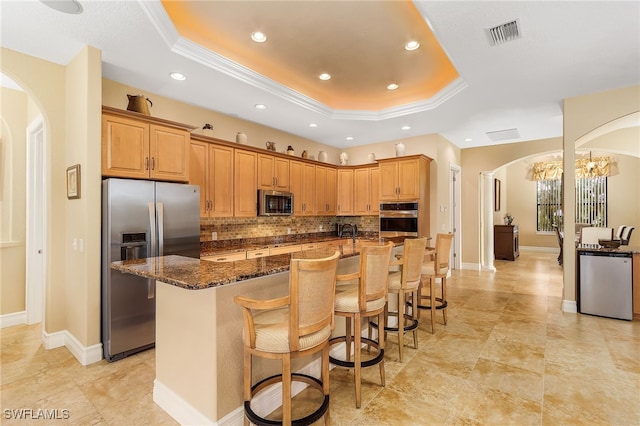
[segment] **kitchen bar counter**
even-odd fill
[[[359,252],[363,243],[379,243],[378,239],[372,240],[358,240],[344,239],[336,241],[336,245],[324,244],[322,248],[245,260],[226,262],[217,262],[173,256],[168,256],[136,261],[124,261],[112,263],[112,268],[156,280],[156,322],[155,373],[153,401],[181,424],[241,424],[243,420],[243,368],[242,311],[233,301],[238,295],[261,300],[278,298],[287,295],[289,290],[289,266],[292,256],[310,258],[326,257],[334,253],[337,248],[343,254],[338,264],[338,274],[356,273],[359,266]],[[278,373],[279,367],[270,360],[254,359],[254,371],[263,378]],[[315,358],[311,360],[295,360],[292,365],[292,371],[314,371],[319,361]],[[276,409],[278,398],[274,395],[265,396],[259,403],[268,411]],[[334,333],[343,334],[345,323],[338,319]],[[396,242],[395,252],[401,250],[402,240]]]
[[[316,249],[302,251],[289,254],[281,254],[252,259],[227,262],[215,262],[174,255],[134,260],[119,261],[111,263],[111,268],[127,273],[157,280],[189,290],[197,290],[226,285],[288,271],[291,258],[319,258],[331,256],[335,250],[339,250],[342,258],[346,258],[358,255],[362,244],[373,243],[378,243],[378,240],[357,239],[355,244],[349,239],[334,240],[335,244]],[[395,241],[396,246],[401,245],[403,240]]]
[[[618,248],[609,248],[601,246],[597,244],[578,244],[576,247],[577,251],[590,252],[620,253],[640,254],[640,246],[621,246]]]

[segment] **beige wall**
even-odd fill
[[[565,167],[565,191],[564,195],[565,219],[564,225],[565,233],[569,230],[574,229],[575,201],[575,171],[571,168],[567,168],[565,164],[573,164],[575,156],[574,150],[602,133],[599,129],[606,129],[606,133],[615,130],[616,123],[627,123],[625,117],[640,112],[640,85],[578,97],[564,99],[564,132],[563,143]],[[575,274],[575,253],[572,242],[568,239],[564,240],[564,301],[576,301]],[[566,310],[571,308],[565,306]]]
[[[84,47],[66,68],[66,105],[67,133],[65,151],[66,155],[65,162],[67,167],[76,164],[81,164],[81,199],[66,200],[66,220],[65,263],[67,274],[67,281],[65,286],[66,318],[66,329],[82,342],[89,345],[100,343],[100,295],[101,205],[101,55],[97,49]],[[71,244],[75,238],[77,243],[75,250]]]
[[[47,204],[48,209],[47,222],[48,234],[46,235],[47,245],[45,249],[47,282],[45,300],[45,331],[49,333],[65,329],[65,283],[66,279],[65,260],[65,226],[61,224],[65,216],[65,131],[66,117],[64,105],[65,95],[65,72],[64,67],[7,49],[2,47],[0,51],[2,57],[1,70],[22,87],[43,115],[47,137],[47,189],[48,193]],[[24,128],[15,130],[24,132]]]
[[[46,260],[45,312],[43,331],[47,334],[67,330],[84,346],[100,344],[100,279],[99,275],[100,253],[100,124],[101,62],[99,52],[92,48],[84,48],[67,67],[54,64],[10,50],[2,48],[2,71],[23,87],[30,100],[24,108],[24,114],[32,120],[40,110],[44,119],[47,143],[46,152],[47,231],[45,252]],[[69,201],[66,196],[66,167],[77,163],[81,165],[82,199]],[[72,238],[83,239],[84,251],[71,251]],[[21,125],[14,130],[24,134],[25,126]],[[24,294],[25,289],[23,284],[15,292]],[[18,214],[27,215],[24,206]],[[23,169],[20,180],[27,175]]]
[[[152,93],[144,93],[153,103],[150,112],[152,116],[194,126],[194,133],[202,134],[202,128],[205,123],[213,124],[214,129],[212,137],[228,141],[235,141],[237,132],[244,132],[247,136],[247,145],[265,148],[265,141],[275,141],[277,152],[285,152],[288,145],[292,146],[299,157],[305,149],[311,155],[318,159],[318,152],[323,149],[328,155],[328,163],[339,164],[339,149],[322,144],[271,128],[193,105],[181,102]],[[127,86],[111,80],[103,79],[102,85],[103,89],[102,100],[104,105],[125,110],[128,104],[127,94],[141,94],[140,89]]]
[[[540,140],[465,149],[461,152],[462,164],[462,233],[463,237],[462,262],[468,265],[480,265],[480,215],[479,208],[481,195],[479,190],[480,174],[485,171],[497,171],[497,176],[502,176],[500,168],[529,157],[551,152],[558,152],[561,148],[562,138],[552,138]],[[506,178],[502,183],[502,196],[501,211],[494,214],[494,223],[503,223],[502,219],[509,202],[509,187],[514,186]],[[515,214],[517,223],[523,218],[518,218]]]
[[[27,118],[27,95],[21,91],[5,88],[0,88],[0,315],[10,313],[25,311],[25,284],[26,214],[26,141],[25,130],[28,123]]]

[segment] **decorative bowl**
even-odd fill
[[[620,240],[600,239],[598,241],[599,245],[608,248],[617,248],[621,245],[621,241]]]

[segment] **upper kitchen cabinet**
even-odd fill
[[[337,215],[353,215],[354,213],[353,199],[354,183],[354,169],[339,169],[337,172]]]
[[[317,215],[327,215],[332,216],[336,214],[336,200],[337,178],[337,173],[336,168],[316,165],[315,194],[316,198],[315,209]]]
[[[293,214],[297,216],[308,216],[316,214],[315,208],[316,172],[316,167],[312,164],[300,161],[290,160],[290,190],[293,194],[294,204],[294,209]]]
[[[234,169],[233,173],[234,179],[234,217],[253,217],[257,216],[257,153],[251,151],[236,149],[234,155]]]
[[[189,180],[190,131],[193,127],[136,113],[103,106],[102,127],[102,175],[112,177],[134,178],[184,182]]]
[[[283,191],[289,191],[290,187],[289,170],[289,161],[290,160],[267,154],[258,154],[258,189],[276,190]]]
[[[374,167],[369,166],[361,168],[354,169],[354,188],[353,192],[354,210],[355,215],[379,215],[379,169],[377,165]]]
[[[200,186],[200,217],[233,217],[233,168],[234,148],[210,143],[204,141],[194,140],[193,134],[190,150],[189,183]]]
[[[380,201],[412,201],[424,199],[428,193],[429,189],[429,165],[430,159],[421,155],[417,155],[398,158],[378,160],[380,176]]]

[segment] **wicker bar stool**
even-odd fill
[[[269,300],[255,300],[240,296],[234,297],[234,302],[242,307],[243,315],[244,361],[244,381],[243,390],[244,396],[245,426],[250,422],[258,425],[291,424],[302,425],[311,424],[324,416],[325,424],[330,424],[329,409],[329,339],[334,326],[334,303],[337,265],[340,254],[337,250],[332,256],[321,259],[291,259],[288,296]],[[324,398],[319,408],[303,418],[292,420],[291,381],[299,381],[322,391]],[[278,382],[282,382],[282,422],[267,419],[255,413],[251,406],[251,400],[264,389]],[[252,356],[282,360],[282,373],[264,379],[252,385]],[[322,355],[321,379],[303,374],[291,372],[291,359],[305,357],[321,351]]]
[[[368,338],[362,337],[362,318],[378,317],[381,324],[384,324],[384,308],[386,304],[388,291],[387,280],[392,251],[394,244],[390,242],[385,245],[363,245],[360,251],[359,272],[337,276],[337,282],[358,280],[355,284],[337,285],[335,303],[335,314],[345,317],[345,325],[346,335],[332,338],[330,344],[345,342],[346,352],[344,360],[330,356],[331,363],[340,366],[354,369],[355,385],[356,407],[361,408],[361,368],[379,365],[382,386],[385,386],[384,359],[384,333],[378,333],[377,342],[370,333]],[[376,356],[362,360],[362,349],[363,343],[378,350]],[[353,358],[351,355],[353,342]]]

